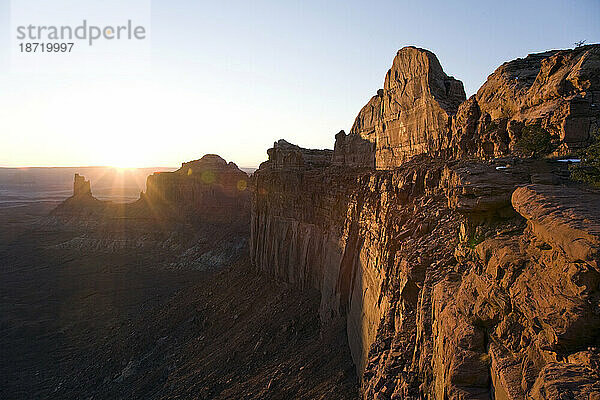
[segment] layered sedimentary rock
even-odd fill
[[[398,51],[391,68],[386,75],[383,88],[363,107],[356,118],[349,135],[341,134],[336,135],[335,159],[338,163],[353,166],[364,166],[386,169],[398,166],[414,155],[426,153],[432,155],[446,155],[450,144],[451,118],[465,99],[465,93],[461,82],[445,74],[436,56],[430,51],[413,47],[406,47]]]
[[[589,144],[591,136],[600,126],[600,45],[589,45],[570,50],[551,51],[532,55],[505,63],[494,72],[474,96],[460,106],[458,113],[453,118],[452,142],[457,156],[474,155],[484,158],[505,155],[515,150],[515,144],[521,136],[524,126],[538,124],[549,133],[558,137],[562,143],[561,151],[566,154]]]
[[[155,173],[147,178],[146,192],[141,194],[141,201],[145,203],[151,211],[182,216],[187,216],[218,220],[241,220],[246,219],[249,211],[249,198],[247,190],[248,175],[242,171],[232,162],[228,163],[217,155],[208,154],[197,160],[185,163],[177,171]]]
[[[340,165],[373,167],[379,169],[388,169],[396,167],[415,155],[424,154],[449,158],[473,157],[490,158],[515,154],[516,144],[523,134],[523,128],[535,124],[561,142],[557,153],[568,154],[588,145],[600,125],[600,45],[588,45],[569,50],[558,50],[535,54],[503,64],[488,79],[475,95],[466,100],[461,82],[445,74],[434,54],[426,50],[410,47],[403,48],[396,55],[392,67],[386,75],[384,85],[359,113],[349,134],[341,132],[336,135],[333,161]]]
[[[282,139],[274,143],[273,147],[267,150],[268,160],[264,163],[271,168],[293,168],[314,167],[330,165],[333,152],[329,150],[306,149],[290,143]]]
[[[268,164],[255,173],[255,188],[251,224],[251,256],[255,266],[279,279],[321,290],[320,318],[324,324],[339,318],[346,319],[348,340],[366,398],[419,399],[560,398],[551,394],[600,395],[598,360],[600,317],[598,310],[600,275],[598,255],[600,195],[574,187],[528,185],[539,171],[539,162],[522,161],[505,170],[490,165],[465,162],[445,163],[421,157],[392,171],[370,171],[333,166],[316,168],[268,168]],[[547,168],[559,183],[566,183],[559,163]]]
[[[583,146],[595,125],[598,82],[597,45],[570,50],[544,53],[506,64],[493,74],[478,94],[460,105],[461,85],[442,74],[436,59],[422,49],[401,49],[386,79],[386,85],[360,113],[350,134],[338,133],[331,162],[307,163],[303,157],[311,151],[286,145],[293,152],[269,149],[269,158],[254,175],[251,221],[251,257],[256,267],[276,278],[319,289],[321,295],[320,316],[323,324],[345,319],[349,344],[366,399],[526,399],[593,398],[600,396],[600,275],[599,258],[600,194],[570,182],[568,166],[556,161],[523,159],[513,156],[487,162],[472,160],[510,154],[523,126],[537,124],[562,136],[564,152]]]

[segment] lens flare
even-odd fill
[[[242,179],[237,182],[237,189],[240,191],[242,191],[246,190],[247,186],[247,181]]]
[[[215,181],[215,177],[214,174],[210,171],[204,171],[203,173],[202,171],[201,180],[206,184],[211,184]]]

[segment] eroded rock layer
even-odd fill
[[[278,279],[320,289],[320,316],[324,325],[342,315],[346,320],[348,340],[365,398],[416,399],[525,399],[561,398],[566,392],[575,397],[600,395],[599,374],[599,283],[598,254],[600,195],[580,188],[530,184],[539,179],[540,162],[515,160],[509,169],[496,169],[495,165],[464,162],[447,163],[420,157],[392,171],[372,171],[337,166],[272,168],[266,163],[254,174],[254,194],[251,221],[251,257],[256,267]],[[565,184],[564,165],[546,163],[546,181]]]
[[[456,156],[473,155],[484,158],[505,155],[515,150],[515,144],[521,136],[524,126],[536,124],[562,141],[561,151],[566,154],[589,144],[592,135],[600,125],[600,45],[590,45],[568,50],[559,50],[530,55],[525,58],[508,62],[499,67],[488,79],[475,95],[461,105],[452,122],[452,141]]]
[[[413,47],[405,47],[398,52],[385,78],[384,86],[360,111],[349,134],[341,132],[336,135],[333,161],[339,165],[371,167],[378,169],[395,168],[415,155],[424,154],[454,158],[468,157],[489,158],[508,155],[516,151],[525,127],[534,125],[561,141],[557,153],[568,154],[588,145],[600,125],[600,45],[588,45],[569,50],[558,50],[535,54],[503,64],[492,74],[478,92],[466,101],[462,83],[446,75],[434,54],[426,50]]]
[[[461,82],[445,74],[436,56],[429,51],[413,47],[406,47],[398,51],[391,68],[386,75],[384,85],[359,113],[349,135],[341,134],[336,135],[335,156],[336,162],[347,165],[375,167],[379,169],[388,169],[398,166],[413,156],[419,154],[442,155],[447,153],[450,144],[451,116],[455,114],[459,105],[465,100],[465,93]]]

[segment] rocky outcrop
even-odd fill
[[[90,181],[85,179],[85,177],[80,175],[76,173],[74,177],[74,185],[73,195],[74,197],[83,196],[92,196],[91,190]]]
[[[76,173],[74,176],[73,195],[60,204],[49,214],[54,217],[60,217],[61,220],[65,218],[70,219],[72,218],[76,221],[82,218],[86,218],[90,216],[97,215],[104,213],[109,202],[100,201],[93,196],[91,190],[91,183],[82,176]]]
[[[326,166],[331,164],[332,150],[326,150],[306,149],[290,143],[285,140],[281,139],[274,143],[272,148],[267,151],[268,159],[261,167],[276,168],[290,168],[319,167]]]
[[[350,134],[338,132],[331,162],[307,163],[304,157],[311,152],[286,143],[269,150],[269,159],[253,176],[250,252],[255,267],[279,279],[320,290],[320,317],[323,324],[345,319],[351,353],[361,380],[365,399],[526,399],[593,398],[600,396],[600,341],[599,194],[571,183],[567,165],[556,161],[522,159],[514,147],[525,127],[532,125],[560,136],[564,153],[585,145],[591,132],[597,125],[598,45],[534,55],[502,65],[473,98],[461,103],[462,85],[443,73],[434,55],[421,49],[405,48],[398,53],[384,87],[359,114]],[[501,155],[505,156],[489,162],[473,161]]]
[[[204,220],[227,221],[245,221],[249,212],[249,198],[247,190],[248,175],[242,171],[233,162],[228,163],[218,155],[204,155],[201,159],[181,164],[181,168],[176,171],[155,173],[147,178],[146,192],[141,195],[140,201],[146,205],[151,212],[173,216],[200,218]]]
[[[517,189],[512,196],[512,203],[516,210],[527,219],[530,229],[538,237],[564,252],[570,259],[587,263],[594,268],[600,270],[600,226],[598,218],[600,214],[600,194],[593,192],[584,194],[577,190],[566,188],[559,188],[552,186],[536,185]]]
[[[537,179],[541,168],[539,162],[514,160],[510,168],[463,161],[449,163],[419,157],[392,171],[373,171],[332,166],[320,168],[261,168],[255,173],[251,222],[251,257],[256,267],[276,278],[319,289],[321,295],[320,314],[323,325],[342,317],[346,321],[348,340],[366,398],[417,399],[559,398],[562,394],[600,396],[598,363],[600,276],[597,260],[598,195],[580,188],[529,184]],[[545,165],[548,181],[565,182],[560,164]]]
[[[336,135],[336,140],[334,160],[338,163],[351,166],[362,166],[386,169],[397,167],[413,156],[426,153],[430,155],[447,155],[450,145],[451,118],[457,111],[458,107],[465,99],[465,93],[461,82],[445,74],[436,56],[430,51],[413,47],[406,47],[398,51],[391,68],[386,74],[384,85],[359,113],[349,135],[341,134]]]
[[[396,55],[392,67],[386,75],[384,85],[359,113],[349,134],[341,132],[336,135],[333,160],[337,165],[358,166],[380,169],[395,168],[413,156],[423,154],[448,158],[476,157],[486,159],[518,153],[518,141],[524,134],[524,127],[535,126],[557,139],[560,144],[556,154],[569,154],[588,145],[600,125],[600,45],[588,45],[569,50],[558,50],[535,54],[503,64],[488,79],[475,95],[466,100],[461,82],[445,75],[434,53],[413,47],[402,48]]]
[[[600,45],[589,45],[570,50],[558,50],[529,55],[525,58],[508,62],[499,67],[488,79],[475,95],[461,105],[452,122],[452,142],[457,156],[474,155],[484,158],[497,157],[513,152],[525,126],[538,124],[550,134],[556,135],[562,142],[562,147],[558,150],[563,153],[570,153],[589,144],[592,135],[600,126]]]

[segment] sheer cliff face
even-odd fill
[[[511,152],[511,136],[491,133],[490,121],[500,122],[509,98],[522,104],[513,117],[525,125],[545,118],[558,126],[568,126],[570,119],[587,118],[593,127],[593,102],[584,114],[558,112],[554,107],[578,98],[573,88],[571,100],[550,88],[565,86],[571,77],[595,97],[599,67],[593,63],[597,46],[563,52],[563,62],[552,64],[561,51],[504,64],[475,96],[456,108],[457,92],[447,88],[445,103],[438,92],[455,84],[442,76],[436,81],[427,78],[427,89],[415,84],[404,89],[416,93],[409,104],[427,100],[429,111],[437,107],[446,113],[445,134],[419,148],[417,137],[397,129],[396,153],[377,142],[383,135],[386,92],[401,88],[393,83],[411,80],[391,69],[383,92],[370,101],[378,106],[362,111],[351,134],[338,133],[331,163],[306,161],[315,154],[306,149],[276,145],[253,178],[251,225],[251,257],[255,266],[279,279],[319,289],[321,295],[320,316],[324,325],[338,319],[345,320],[351,352],[361,380],[364,398],[405,399],[526,399],[593,398],[600,396],[600,263],[600,194],[569,183],[567,166],[558,162],[512,159],[509,166],[498,161],[483,163],[472,161],[474,154],[483,157]],[[394,65],[409,67],[414,76],[430,57],[418,49],[401,51]],[[442,120],[413,110],[426,126],[411,132],[437,132]],[[511,88],[500,82],[509,70],[530,82]],[[424,93],[435,94],[436,107]],[[388,150],[395,155],[387,163],[385,154]],[[399,109],[398,125],[402,121],[403,109]],[[418,54],[405,59],[400,54]],[[494,81],[498,90],[488,90]]]
[[[277,278],[300,285],[318,288],[321,293],[320,315],[323,322],[327,323],[338,318],[347,319],[347,332],[352,354],[360,374],[366,366],[370,344],[374,342],[381,319],[393,300],[391,273],[405,267],[396,256],[397,236],[412,237],[411,229],[426,232],[430,223],[401,208],[407,197],[425,190],[424,185],[433,186],[439,179],[440,171],[430,172],[424,169],[391,173],[371,174],[331,167],[327,168],[281,169],[261,168],[254,177],[256,187],[251,220],[251,257],[257,267]]]
[[[147,178],[147,192],[142,194],[141,199],[149,206],[150,210],[163,213],[214,219],[242,220],[247,217],[249,210],[249,199],[247,189],[248,176],[233,163],[228,163],[218,155],[205,155],[201,159],[184,163],[178,171],[155,173]]]
[[[278,279],[319,289],[321,295],[320,316],[324,325],[340,318],[346,321],[348,340],[366,398],[418,399],[560,398],[558,394],[568,392],[575,396],[600,395],[598,336],[600,320],[597,310],[600,293],[600,245],[599,194],[547,185],[527,185],[540,169],[540,164],[525,161],[511,170],[496,170],[494,166],[460,162],[449,164],[420,158],[391,171],[372,172],[339,167],[270,168],[268,163],[255,173],[251,227],[251,258],[256,267]],[[565,167],[554,165],[549,173],[559,179]]]
[[[367,166],[379,169],[389,169],[397,166],[415,155],[426,153],[433,155],[446,154],[450,143],[451,116],[456,113],[458,106],[466,99],[462,83],[444,73],[439,62],[434,54],[426,50],[413,47],[405,47],[398,52],[385,78],[384,87],[362,109],[356,119],[349,135],[339,135],[336,139],[336,162],[354,166]]]

